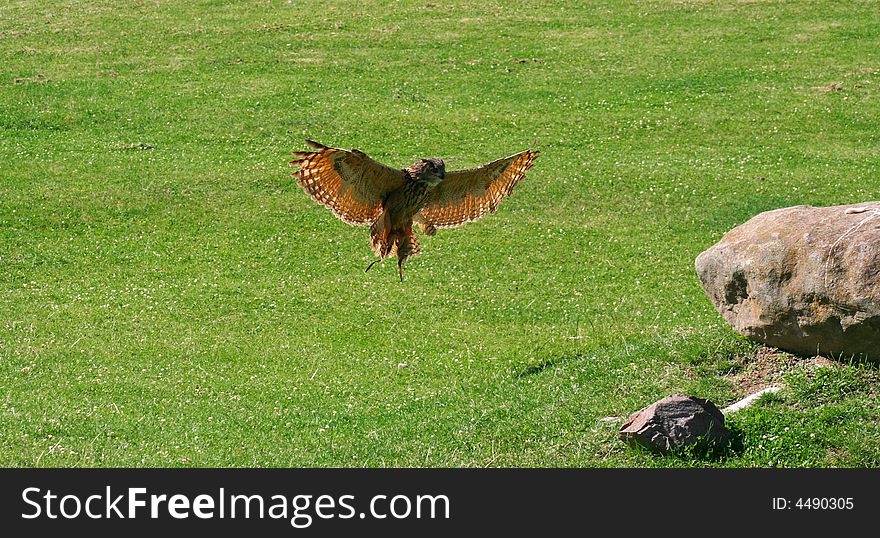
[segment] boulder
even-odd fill
[[[662,399],[631,415],[619,430],[619,438],[631,445],[640,445],[655,451],[666,453],[673,449],[691,446],[704,450],[712,446],[719,447],[725,446],[729,439],[729,434],[724,425],[724,417],[720,410],[709,400],[686,395],[673,395]]]
[[[753,340],[788,351],[809,356],[820,354],[834,357],[880,359],[880,201],[860,204],[828,207],[796,206],[762,213],[727,233],[722,240],[698,256],[695,265],[700,282],[717,309],[734,330]]]

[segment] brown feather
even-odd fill
[[[377,162],[362,152],[329,147],[308,139],[306,143],[317,152],[294,152],[295,159],[291,164],[302,168],[292,175],[299,180],[298,184],[316,201],[329,208],[337,217],[350,224],[364,225],[373,223],[382,211],[382,201],[388,193],[400,187],[405,180],[405,173]]]
[[[502,199],[511,194],[515,186],[524,178],[527,171],[532,167],[540,152],[533,150],[528,150],[472,169],[449,172],[443,182],[431,192],[421,212],[425,220],[437,228],[451,228],[476,220],[496,211]]]

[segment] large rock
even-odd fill
[[[673,449],[694,446],[700,449],[706,449],[711,446],[722,447],[728,442],[729,434],[724,425],[724,416],[713,403],[708,400],[686,395],[672,395],[656,402],[643,409],[632,414],[620,429],[619,438],[631,445],[637,444],[662,453],[666,453]]]
[[[720,242],[698,256],[695,266],[701,283],[717,309],[735,330],[751,339],[789,351],[810,356],[819,354],[880,360],[880,201],[860,204],[819,208],[807,206],[790,207],[762,213],[727,233]]]

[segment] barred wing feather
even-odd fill
[[[481,218],[488,213],[494,213],[502,200],[511,193],[516,185],[525,177],[526,173],[533,165],[540,152],[533,150],[528,150],[483,165],[473,169],[448,172],[443,182],[430,194],[425,206],[421,211],[422,217],[435,228],[452,228]]]
[[[327,207],[340,219],[350,224],[359,225],[372,224],[382,212],[381,202],[387,194],[403,185],[405,178],[405,173],[374,160],[359,150],[347,150],[325,146],[307,139],[307,143],[315,152],[293,152],[295,159],[289,164],[301,167],[293,176],[298,179],[298,183],[314,200]]]

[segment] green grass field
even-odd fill
[[[873,365],[809,368],[795,361],[786,371],[787,389],[728,419],[738,444],[720,455],[659,457],[623,446],[605,415],[622,416],[669,394],[684,391],[726,405],[740,397],[729,375],[747,367],[756,347],[734,334],[717,314],[697,281],[692,260],[731,228],[761,211],[797,204],[830,205],[880,199],[880,10],[874,2],[438,2],[138,1],[9,1],[0,6],[0,439],[0,465],[22,466],[880,466],[880,379]],[[340,147],[356,147],[389,164],[404,167],[420,157],[441,156],[462,169],[536,145],[543,151],[534,169],[494,216],[423,240],[423,255],[411,260],[401,285],[393,261],[363,273],[371,259],[367,229],[350,227],[310,200],[291,177],[287,162],[306,137]]]

